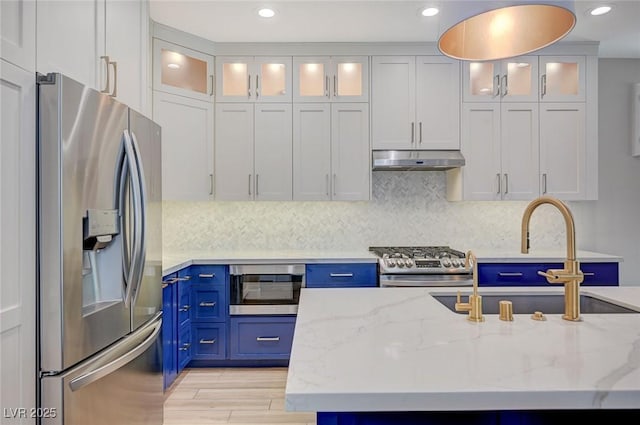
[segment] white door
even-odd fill
[[[367,56],[333,56],[331,59],[331,71],[329,75],[330,94],[332,102],[367,102],[369,99],[369,60]]]
[[[36,21],[36,3],[31,0],[0,1],[0,15],[1,19],[0,32],[0,54],[3,59],[15,65],[27,70],[34,71],[36,55],[35,53]]]
[[[461,168],[463,179],[463,200],[501,200],[501,191],[500,138],[500,103],[464,103],[462,114],[462,152],[466,160],[465,166]]]
[[[344,201],[370,200],[370,179],[371,173],[369,131],[369,105],[365,103],[357,103],[349,104],[333,103],[332,107],[331,126],[332,130],[331,145],[332,169],[332,199]]]
[[[162,200],[169,200],[194,201],[212,199],[213,191],[213,164],[214,120],[213,106],[211,102],[201,101],[167,93],[154,91],[154,104],[153,119],[162,127]]]
[[[371,116],[372,122],[372,145],[374,149],[406,149],[415,148],[416,135],[415,84],[415,56],[378,56],[372,58],[372,85],[371,104],[372,112]]]
[[[586,148],[585,125],[585,105],[581,103],[540,103],[540,169],[542,180],[542,193],[560,198],[564,200],[580,200],[586,198]]]
[[[502,73],[501,68],[501,64],[499,61],[473,62],[463,61],[463,75],[462,79],[463,95],[464,102],[499,102],[501,96],[500,85]]]
[[[521,56],[519,57],[502,61],[501,65],[500,90],[500,96],[503,102],[536,102],[538,99],[538,86],[537,82],[538,70],[538,56]]]
[[[1,104],[0,147],[0,277],[0,368],[0,389],[3,407],[17,409],[21,407],[26,409],[27,415],[21,420],[18,415],[12,419],[6,419],[7,423],[34,424],[36,420],[28,415],[29,409],[36,406],[35,394],[36,370],[36,319],[35,302],[36,298],[35,253],[36,234],[35,177],[36,137],[35,133],[36,87],[34,75],[0,59],[0,100]],[[12,413],[4,412],[4,418]]]
[[[254,109],[254,103],[218,103],[215,109],[216,113],[215,146],[215,200],[250,200],[254,199]]]
[[[148,20],[143,14],[143,3],[117,0],[106,0],[105,22],[105,52],[116,65],[115,70],[110,68],[115,98],[139,112],[144,113],[143,107],[146,103],[147,79],[147,58],[146,41],[148,37]]]
[[[330,189],[331,159],[331,105],[327,103],[307,103],[305,104],[294,104],[293,119],[293,199],[309,201],[316,200],[331,200]]]
[[[255,121],[254,140],[255,200],[292,200],[292,105],[285,103],[276,104],[255,104]]]
[[[540,90],[540,102],[584,102],[586,98],[585,92],[586,88],[586,58],[583,56],[539,56]]]
[[[420,149],[460,149],[460,62],[443,56],[418,56],[416,60],[416,82],[415,86],[416,96],[416,147]]]
[[[215,62],[216,72],[216,90],[215,90],[217,102],[252,102],[256,100],[255,82],[252,77],[253,65],[253,57],[227,56],[216,56]]]
[[[539,195],[539,133],[538,102],[533,103],[503,103],[501,109],[501,150],[502,180],[501,185],[502,199],[509,200],[531,200]]]
[[[100,90],[104,88],[101,81],[99,69],[100,59],[104,46],[99,40],[104,41],[99,33],[104,30],[103,26],[97,27],[100,23],[104,24],[104,0],[88,0],[86,1],[40,1],[36,2],[37,18],[37,71],[42,73],[59,72],[88,86]]]
[[[313,57],[309,56],[293,57],[293,102],[326,102],[330,100],[330,92],[331,86],[329,74],[331,70],[331,62],[330,57],[326,56]]]
[[[254,61],[253,69],[251,77],[254,80],[255,102],[291,102],[292,96],[292,70],[292,57],[256,57]]]

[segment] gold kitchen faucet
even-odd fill
[[[567,246],[567,257],[564,263],[564,269],[550,269],[545,272],[538,270],[538,274],[546,277],[548,282],[552,284],[564,284],[565,312],[562,318],[569,321],[580,321],[580,302],[579,291],[580,283],[583,282],[584,276],[576,259],[575,236],[575,226],[572,214],[568,207],[558,199],[548,196],[543,196],[533,200],[526,208],[523,215],[522,222],[521,252],[525,254],[529,252],[529,225],[532,213],[539,206],[543,204],[550,204],[556,207],[561,213],[564,218],[566,226]]]

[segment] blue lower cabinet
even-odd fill
[[[494,286],[498,287],[505,286],[546,286],[550,285],[544,276],[538,275],[538,271],[545,271],[549,269],[563,269],[564,263],[478,263],[478,282],[479,286]],[[584,280],[581,286],[619,286],[619,281],[618,262],[599,262],[597,263],[581,263],[580,267],[584,275]]]
[[[226,287],[222,286],[218,287],[208,287],[192,285],[191,296],[191,304],[192,308],[191,317],[192,321],[211,321],[216,322],[225,321],[227,313],[226,308],[227,304],[226,299]]]
[[[229,343],[230,359],[235,360],[279,360],[277,359],[288,360],[290,356],[295,326],[295,316],[235,316],[230,318],[230,339]]]
[[[305,275],[306,287],[311,288],[353,287],[374,287],[378,286],[377,263],[337,263],[333,264],[310,264],[306,265]]]
[[[177,295],[177,287],[172,278],[166,278],[162,281],[173,282],[164,286],[162,291],[163,307],[162,337],[163,355],[163,373],[164,389],[169,388],[177,377],[177,328],[176,317]]]
[[[224,360],[226,357],[226,323],[192,323],[192,360]]]
[[[192,356],[192,345],[191,324],[189,320],[185,324],[181,325],[178,331],[178,346],[177,350],[178,354],[178,374],[182,371],[191,360]]]

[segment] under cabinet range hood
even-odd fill
[[[459,150],[372,150],[372,171],[417,171],[446,170],[460,167],[465,165],[465,160]]]

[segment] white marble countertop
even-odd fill
[[[163,275],[171,273],[193,264],[223,265],[230,264],[270,264],[282,262],[297,264],[328,263],[377,263],[377,257],[366,249],[356,251],[290,250],[249,250],[227,251],[196,251],[173,253],[164,253],[163,258]]]
[[[567,255],[566,250],[536,250],[532,248],[528,254],[523,254],[516,250],[511,251],[503,250],[490,250],[484,249],[472,250],[477,258],[479,263],[505,263],[550,262],[563,262]],[[583,262],[619,262],[623,261],[623,257],[584,250],[577,250],[576,255],[578,261]]]
[[[463,315],[450,311],[429,294],[436,293],[454,293],[455,288],[388,288],[310,289],[303,289],[298,312],[285,395],[286,409],[296,411],[389,411],[559,409],[640,408],[640,314],[583,314],[581,322],[564,321],[559,314],[547,314],[547,321],[533,321],[528,314],[514,314],[514,322],[500,321],[496,315],[485,315],[486,322],[472,323]],[[580,291],[640,310],[640,287],[587,287]],[[513,293],[563,293],[563,288],[480,288],[480,295],[492,292]],[[469,294],[471,289],[464,288],[462,294]]]

